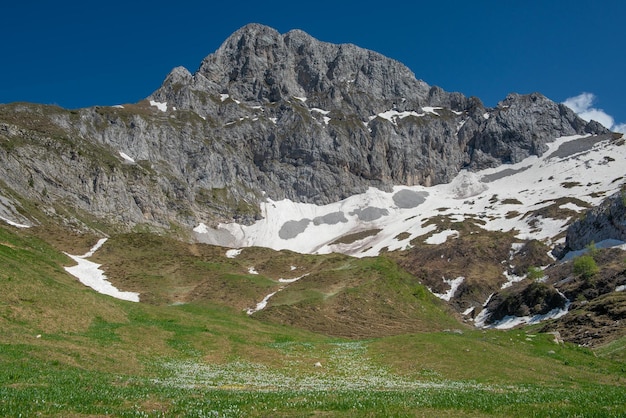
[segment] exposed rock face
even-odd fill
[[[471,131],[472,137],[468,142],[471,161],[471,165],[476,168],[481,168],[485,166],[496,166],[502,163],[516,163],[531,155],[540,155],[547,150],[546,142],[548,138],[581,133],[600,133],[604,129],[593,124],[588,124],[578,118],[571,110],[564,106],[556,103],[539,94],[532,94],[523,96],[516,94],[509,94],[506,99],[498,104],[497,111],[490,115],[483,129],[476,131]]]
[[[277,103],[291,100],[295,97],[307,97],[311,102],[308,106],[324,109],[339,108],[365,121],[370,116],[390,109],[395,102],[405,100],[405,106],[415,110],[421,105],[427,105],[430,88],[426,83],[417,80],[407,67],[372,51],[365,50],[349,44],[335,45],[318,41],[300,30],[294,30],[284,35],[266,26],[251,23],[230,36],[216,52],[205,58],[196,74],[192,75],[180,68],[173,71],[164,84],[153,96],[157,99],[171,101],[181,108],[194,108],[201,114],[212,115],[215,108],[203,102],[202,97],[207,94],[212,95],[225,93],[245,103]],[[448,94],[441,94],[441,100],[448,100],[449,104]]]
[[[591,243],[598,243],[607,240],[626,241],[626,195],[624,191],[620,191],[607,198],[598,207],[588,210],[583,218],[575,222],[568,228],[565,246],[557,248],[553,252],[556,257],[561,258],[571,251],[577,251],[583,249]]]
[[[237,31],[214,53],[205,58],[194,75],[182,67],[173,69],[160,88],[145,101],[122,107],[99,107],[70,111],[46,106],[12,105],[0,108],[0,173],[8,188],[52,206],[60,200],[78,210],[129,228],[142,223],[168,228],[172,222],[188,226],[233,219],[246,223],[260,217],[258,202],[265,197],[323,204],[339,200],[372,187],[387,189],[396,184],[431,185],[449,181],[463,168],[477,169],[520,160],[530,155],[545,152],[547,142],[564,135],[608,132],[600,124],[583,122],[572,111],[538,94],[523,96],[511,94],[495,108],[485,108],[478,99],[447,92],[416,79],[406,65],[352,45],[335,45],[318,41],[298,29],[283,35],[268,27],[252,24]]]
[[[492,323],[501,320],[507,316],[522,317],[527,316],[542,315],[546,314],[554,309],[560,309],[564,308],[567,302],[566,298],[558,292],[555,288],[544,283],[534,281],[530,281],[514,285],[509,291],[502,291],[493,296],[485,308],[489,310],[490,314],[487,323]]]

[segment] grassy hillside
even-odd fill
[[[147,234],[112,236],[94,257],[120,289],[141,292],[141,303],[124,302],[92,291],[62,269],[74,262],[38,236],[37,229],[21,230],[0,225],[0,416],[311,416],[490,416],[618,416],[626,414],[626,366],[619,355],[625,344],[622,339],[594,352],[567,344],[554,344],[551,336],[533,331],[478,331],[465,328],[406,273],[386,258],[356,260],[341,256],[318,257],[251,248],[232,259],[225,256],[225,249],[184,243]],[[376,337],[341,336],[333,328],[349,330],[351,319],[372,320],[382,333]],[[266,309],[250,316],[243,311],[283,285]],[[416,328],[384,333],[384,324],[398,323],[404,318]],[[304,319],[285,320],[298,312],[310,312],[310,330]],[[289,285],[277,280],[308,275]],[[342,323],[338,306],[347,306],[346,321]],[[93,237],[80,244],[89,249]],[[322,330],[323,317],[332,325]],[[64,244],[59,237],[54,246]],[[260,274],[249,273],[251,266]]]

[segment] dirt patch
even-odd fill
[[[527,212],[523,218],[539,217],[557,219],[570,219],[570,223],[584,215],[575,210],[562,207],[564,205],[570,203],[582,208],[590,208],[589,204],[579,199],[567,197],[568,198],[560,198],[553,201],[544,201],[539,203],[542,204],[549,203],[548,205],[536,210]]]
[[[334,241],[331,245],[338,244],[350,244],[368,237],[377,235],[382,229],[372,229],[355,233],[346,235],[341,237]]]

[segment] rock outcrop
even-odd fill
[[[544,315],[555,309],[563,309],[566,305],[567,299],[552,286],[536,281],[526,281],[514,285],[510,288],[499,292],[493,296],[485,307],[490,313],[486,322],[488,324],[499,321],[506,317],[524,317],[540,315]]]
[[[626,192],[623,190],[612,195],[603,201],[600,205],[585,212],[584,217],[572,223],[568,229],[566,239],[565,245],[556,248],[553,253],[557,258],[561,258],[571,251],[579,251],[592,244],[596,244],[608,241],[609,247],[611,243],[626,242]]]

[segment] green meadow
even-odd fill
[[[387,259],[354,260],[341,256],[315,257],[252,248],[233,260],[223,256],[225,250],[201,245],[193,248],[149,234],[113,236],[93,258],[122,289],[142,292],[142,303],[127,302],[96,293],[65,272],[64,267],[74,264],[45,234],[1,226],[0,235],[0,416],[92,417],[105,416],[140,417],[395,416],[482,416],[617,417],[626,415],[626,337],[593,350],[568,344],[555,344],[552,335],[539,333],[537,327],[503,331],[474,329],[458,321]],[[364,337],[348,337],[320,331],[320,321],[308,328],[304,322],[289,323],[284,313],[320,312],[339,295],[356,299],[385,295],[379,281],[386,277],[397,295],[403,317],[426,315],[431,325],[419,331]],[[313,276],[279,292],[281,298],[262,315],[247,315],[244,308],[277,288],[276,277],[292,265],[303,266]],[[85,253],[91,243],[73,240],[73,252]],[[251,263],[262,272],[258,275],[246,274]],[[372,304],[377,315],[385,315],[385,310]],[[345,286],[346,281],[357,276],[361,279]]]

